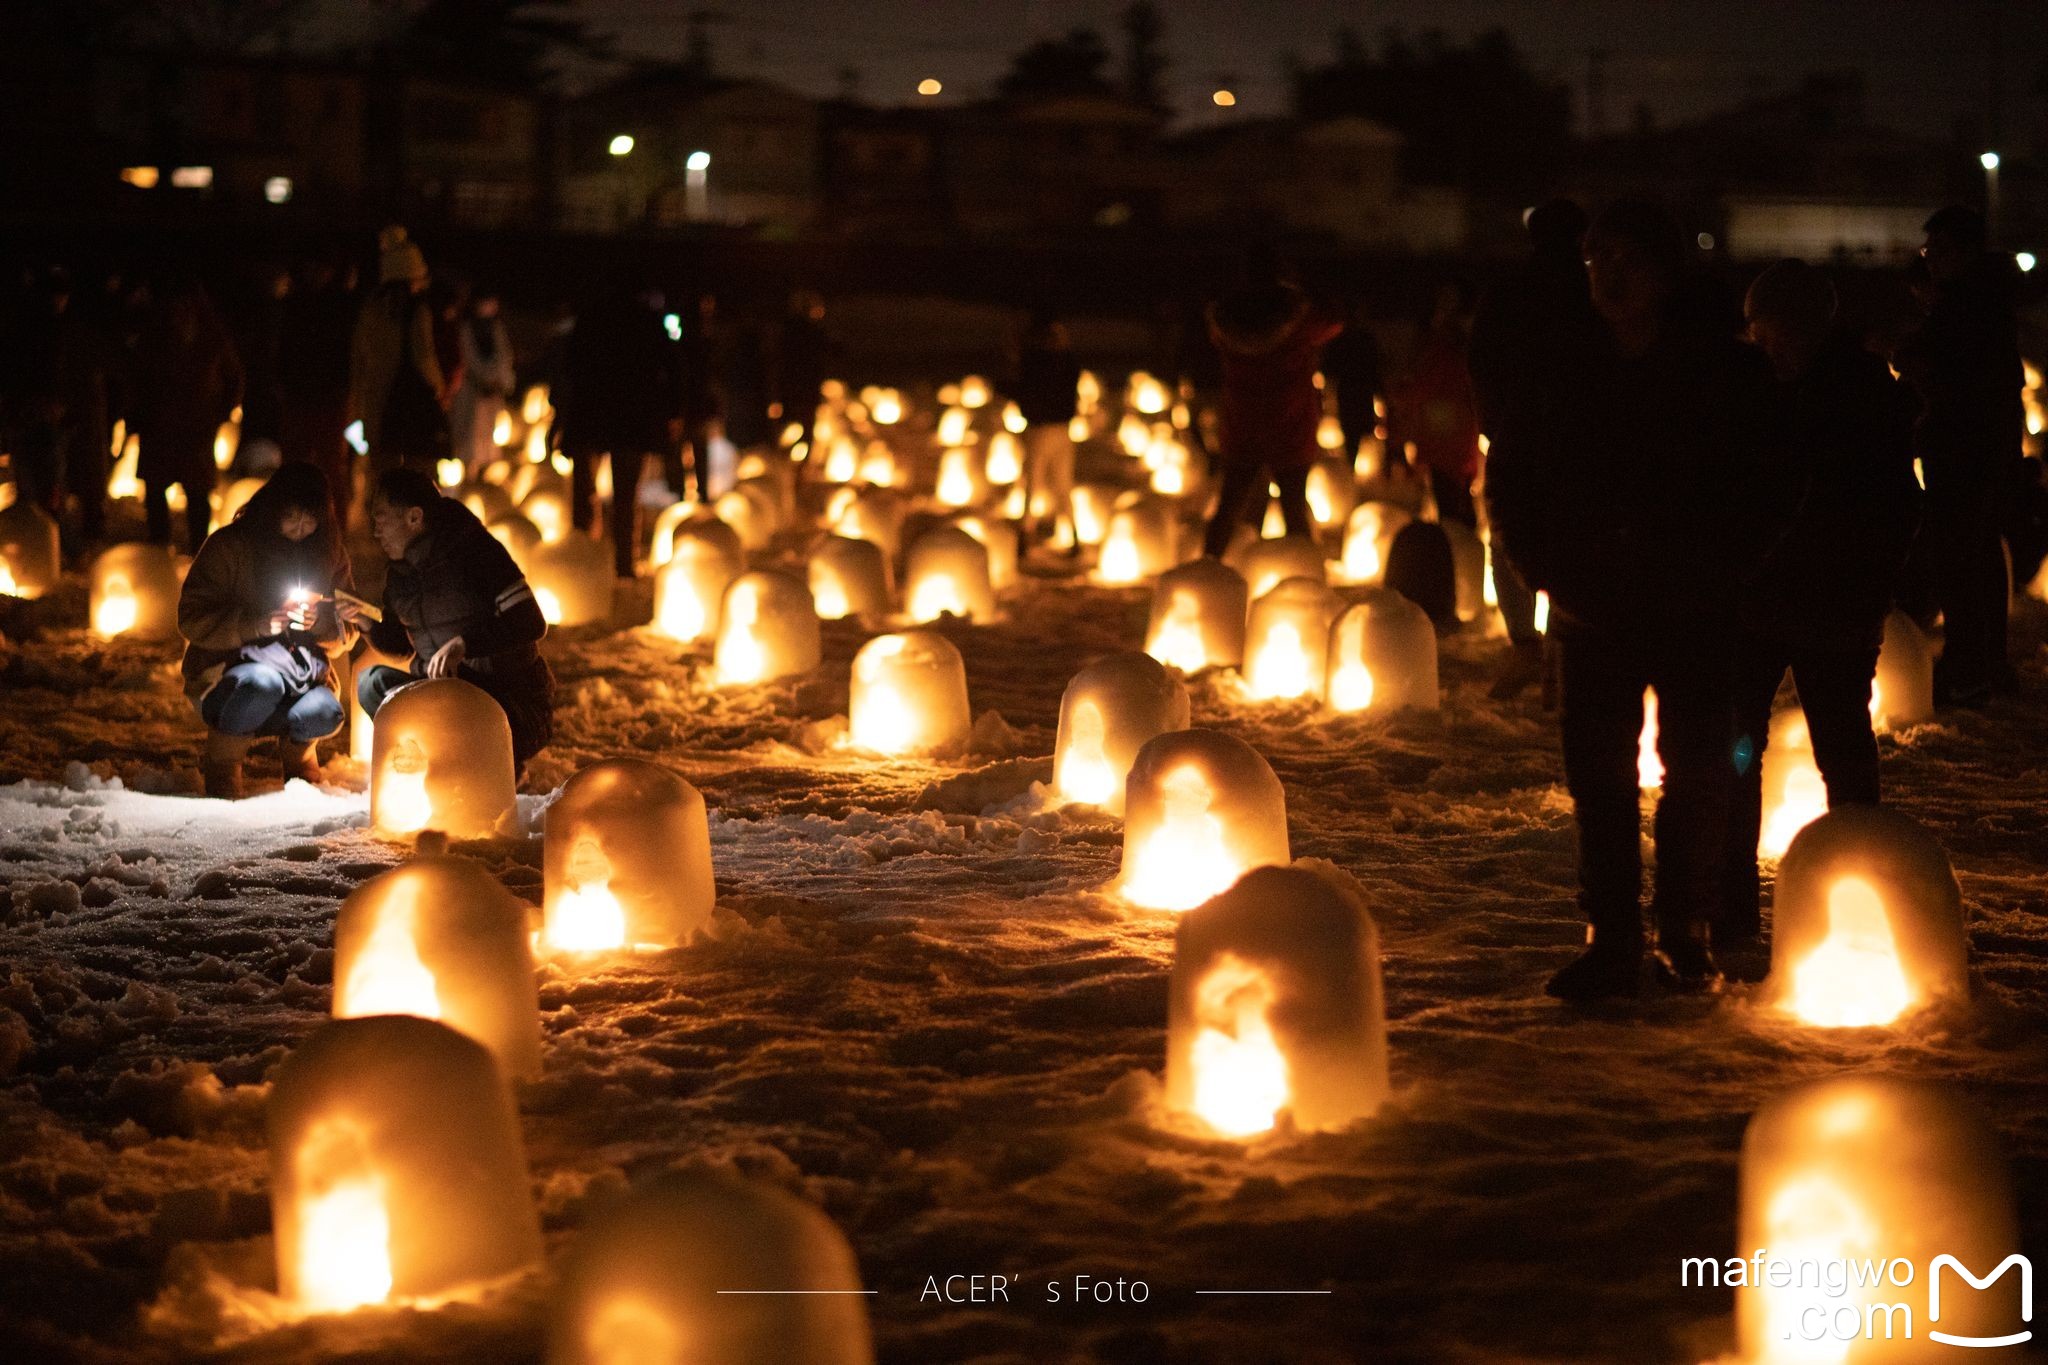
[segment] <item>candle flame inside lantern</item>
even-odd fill
[[[1162,781],[1163,815],[1159,825],[1138,849],[1132,872],[1122,891],[1126,899],[1137,906],[1178,912],[1188,910],[1232,885],[1245,870],[1226,849],[1222,819],[1211,810],[1215,795],[1204,773],[1191,763],[1166,775]]]
[[[1788,774],[1779,800],[1766,813],[1759,842],[1759,856],[1773,860],[1782,858],[1799,831],[1828,811],[1825,783],[1809,752],[1785,756],[1796,765]]]
[[[1016,435],[1006,430],[995,435],[990,444],[985,471],[986,478],[994,485],[1007,485],[1015,483],[1022,477],[1022,449]]]
[[[1845,877],[1830,887],[1827,937],[1794,968],[1788,1008],[1804,1022],[1825,1027],[1867,1027],[1892,1023],[1915,1002],[1898,957],[1896,943],[1881,896],[1871,884],[1861,878]]]
[[[1133,528],[1128,522],[1116,522],[1103,544],[1098,563],[1098,575],[1103,583],[1118,585],[1137,583],[1143,578],[1142,566]]]
[[[1129,382],[1128,395],[1130,406],[1139,412],[1150,415],[1165,412],[1170,403],[1164,384],[1148,373],[1141,371],[1132,375]]]
[[[765,648],[758,635],[760,603],[750,584],[744,590],[729,593],[725,608],[731,613],[730,629],[721,628],[715,662],[720,681],[735,684],[759,682],[765,675],[768,661]]]
[[[1252,657],[1246,677],[1249,693],[1254,699],[1267,700],[1298,698],[1313,689],[1311,662],[1298,625],[1292,621],[1275,622]]]
[[[941,469],[936,486],[936,496],[942,504],[952,507],[964,507],[975,501],[976,485],[967,463],[970,453],[965,447],[947,450],[941,460]]]
[[[1644,721],[1639,735],[1638,758],[1639,787],[1646,790],[1661,788],[1664,772],[1659,750],[1659,731],[1657,697],[1652,689],[1645,689],[1643,704]]]
[[[1209,663],[1202,630],[1200,602],[1194,594],[1184,589],[1177,589],[1173,594],[1167,611],[1152,639],[1148,643],[1146,652],[1163,664],[1189,674],[1199,671]]]
[[[1786,1182],[1770,1199],[1765,1218],[1773,1260],[1825,1266],[1883,1253],[1873,1243],[1873,1226],[1862,1208],[1840,1185],[1818,1174]],[[1847,1360],[1853,1341],[1838,1340],[1828,1333],[1816,1342],[1800,1329],[1802,1317],[1816,1305],[1824,1310],[1835,1303],[1821,1287],[1799,1285],[1796,1280],[1789,1286],[1760,1288],[1765,1300],[1764,1340],[1772,1344],[1763,1365],[1830,1365]]]
[[[1146,456],[1152,441],[1151,428],[1143,419],[1134,413],[1126,413],[1119,423],[1117,430],[1118,443],[1127,455],[1135,458]]]
[[[1287,1061],[1274,1039],[1267,1016],[1274,992],[1265,971],[1226,953],[1196,989],[1196,1008],[1203,1027],[1192,1044],[1193,1112],[1219,1134],[1242,1139],[1270,1130],[1291,1096]]]
[[[834,439],[827,451],[823,476],[827,481],[842,484],[852,482],[858,470],[860,456],[858,448],[850,437],[843,434]]]
[[[331,1120],[310,1135],[299,1156],[307,1194],[301,1208],[296,1263],[299,1302],[314,1312],[339,1312],[388,1300],[394,1283],[385,1183],[370,1169],[360,1132],[353,1124]]]
[[[950,406],[942,413],[936,428],[937,439],[943,446],[954,447],[969,444],[972,438],[971,427],[971,416],[964,408]]]
[[[11,565],[6,561],[4,557],[0,557],[0,595],[15,596],[23,596],[20,586],[12,571]]]
[[[502,448],[510,445],[513,437],[511,417],[509,412],[501,410],[496,416],[493,424],[492,441],[495,446]]]
[[[614,869],[596,840],[586,837],[578,842],[570,857],[568,889],[558,898],[546,921],[546,937],[549,948],[566,952],[595,952],[623,948],[626,943],[626,923],[624,909],[609,884]]]
[[[812,574],[810,580],[816,613],[823,620],[840,620],[851,614],[851,607],[843,582],[836,571],[827,566]]]
[[[1331,676],[1329,684],[1329,702],[1333,709],[1342,712],[1354,712],[1369,709],[1374,695],[1374,683],[1370,670],[1362,661],[1354,659],[1342,663]]]
[[[434,975],[420,957],[414,934],[418,906],[409,904],[401,909],[395,906],[381,915],[345,979],[338,985],[337,1017],[349,1018],[391,1014],[411,1015],[429,1019],[441,1019],[442,1007]]]
[[[673,639],[692,641],[702,638],[706,634],[710,613],[698,594],[684,585],[664,596],[658,625],[661,633]]]
[[[1550,600],[1547,591],[1539,591],[1535,596],[1533,618],[1533,628],[1539,634],[1547,634],[1550,611]]]
[[[617,1297],[604,1304],[590,1319],[584,1333],[584,1359],[595,1365],[668,1365],[694,1358],[685,1352],[688,1344],[683,1330],[656,1305],[638,1297]]]
[[[925,623],[935,621],[947,614],[962,618],[968,617],[970,612],[960,587],[949,574],[935,573],[922,577],[914,588],[909,605],[909,616],[914,623]]]
[[[118,636],[134,628],[139,618],[139,603],[129,580],[117,575],[107,579],[93,613],[95,632],[106,637]]]
[[[433,807],[427,792],[428,759],[416,740],[408,736],[397,746],[383,772],[379,775],[375,797],[377,826],[395,833],[415,833],[425,828],[433,816]]]
[[[1106,727],[1100,707],[1094,700],[1079,701],[1074,710],[1071,743],[1060,755],[1057,785],[1063,798],[1070,802],[1102,806],[1112,800],[1123,779],[1109,761],[1104,750]]]

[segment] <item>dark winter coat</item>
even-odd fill
[[[617,297],[581,309],[564,345],[560,382],[555,392],[557,444],[564,453],[579,458],[608,453],[625,458],[663,451],[669,442],[668,425],[677,415],[679,398],[678,347],[668,339],[660,317],[634,297]]]
[[[1313,382],[1322,346],[1342,330],[1342,322],[1319,315],[1304,294],[1289,286],[1281,286],[1282,302],[1269,321],[1244,323],[1230,298],[1218,302],[1207,311],[1208,331],[1222,362],[1222,389],[1219,429],[1225,463],[1276,470],[1300,470],[1312,465],[1319,453],[1316,437],[1321,416],[1320,395]]]
[[[375,648],[394,657],[415,656],[414,672],[457,635],[465,641],[465,671],[512,675],[542,664],[536,648],[547,628],[531,588],[507,551],[459,501],[441,497],[427,511],[427,524],[400,560],[389,563],[383,591],[382,618],[368,634]]]
[[[149,483],[182,482],[195,491],[212,488],[216,476],[213,448],[219,426],[228,420],[242,396],[243,371],[237,349],[217,310],[202,292],[164,298],[152,311],[136,351],[135,370],[140,385],[134,424],[139,435],[138,477]]]
[[[382,285],[364,301],[351,341],[349,412],[363,423],[363,437],[376,467],[432,459],[447,452],[447,431],[437,409],[447,386],[436,355],[433,317],[426,299],[401,281]]]
[[[2023,375],[2014,319],[2003,283],[1988,265],[1962,279],[1943,284],[1926,322],[1900,345],[1894,362],[1922,399],[1922,413],[1914,436],[1931,498],[1968,500],[2005,488],[2018,461],[2024,436]]]
[[[251,659],[274,663],[290,680],[308,686],[331,686],[327,661],[352,646],[356,634],[337,619],[331,597],[333,588],[352,586],[345,574],[338,580],[317,537],[295,542],[244,516],[209,534],[187,572],[178,602],[178,625],[187,643],[182,663],[185,692],[196,702],[230,666]],[[321,595],[311,630],[272,634],[269,622],[294,588],[303,588]]]
[[[1919,519],[1920,492],[1912,473],[1913,401],[1880,359],[1845,339],[1836,339],[1782,392],[1785,400],[1785,475],[1801,492],[1793,519],[1745,596],[1744,619],[1749,628],[1805,645],[1855,644],[1875,647]]]
[[[1599,321],[1593,309],[1585,269],[1575,262],[1534,258],[1485,293],[1475,316],[1467,354],[1473,393],[1482,430],[1490,437],[1490,460],[1497,462],[1503,447],[1567,438],[1562,421],[1567,414],[1560,400],[1574,382],[1599,333]]]
[[[1031,425],[1067,425],[1076,413],[1080,367],[1070,347],[1028,343],[1020,348],[1015,398],[1022,416]]]

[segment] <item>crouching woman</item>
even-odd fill
[[[179,604],[179,627],[188,644],[182,661],[186,691],[209,730],[202,764],[206,795],[234,799],[243,795],[243,760],[254,738],[277,737],[283,778],[318,779],[315,742],[339,731],[345,714],[334,686],[332,662],[350,647],[356,634],[336,613],[332,591],[353,585],[329,485],[322,471],[307,463],[283,465],[249,500],[236,518],[207,537],[187,573]]]

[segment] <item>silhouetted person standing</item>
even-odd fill
[[[1236,528],[1265,508],[1269,483],[1277,486],[1288,535],[1312,536],[1313,524],[1306,498],[1306,475],[1320,451],[1315,438],[1322,411],[1314,380],[1322,347],[1342,330],[1342,322],[1319,314],[1306,294],[1288,279],[1280,260],[1263,249],[1250,254],[1240,285],[1209,306],[1206,323],[1222,369],[1219,433],[1222,480],[1218,507],[1205,535],[1205,554],[1221,558]]]
[[[434,318],[427,296],[430,279],[424,258],[403,227],[393,225],[380,234],[379,285],[363,303],[352,340],[350,415],[361,422],[371,468],[380,471],[403,463],[427,469],[450,450],[444,406],[447,388],[437,355]]]
[[[1470,306],[1468,289],[1456,281],[1439,285],[1422,336],[1390,404],[1390,438],[1404,450],[1412,445],[1416,462],[1428,478],[1440,521],[1455,522],[1477,529],[1474,489],[1480,468],[1479,427],[1467,359]]]
[[[1526,224],[1533,250],[1530,259],[1484,294],[1473,324],[1468,360],[1480,424],[1489,441],[1485,476],[1488,489],[1519,463],[1537,466],[1557,458],[1578,435],[1567,398],[1583,375],[1574,372],[1575,359],[1597,326],[1581,248],[1588,220],[1576,202],[1557,198],[1533,209]],[[1496,516],[1490,521],[1490,548],[1498,601],[1515,655],[1493,689],[1497,697],[1513,696],[1538,678],[1542,670],[1542,638],[1535,623],[1535,597],[1516,564],[1516,553]]]
[[[708,502],[712,499],[711,439],[720,426],[724,402],[722,338],[719,334],[718,305],[715,296],[706,293],[683,318],[680,351],[681,406],[683,466],[671,474],[677,495]]]
[[[1983,219],[1969,209],[1951,205],[1928,219],[1923,253],[1933,281],[1933,304],[1925,323],[1901,344],[1893,361],[1923,402],[1915,442],[1927,485],[1926,538],[1936,591],[1945,622],[1945,646],[1935,674],[1937,702],[1976,706],[2013,679],[2007,652],[2007,583],[1999,533],[2001,505],[2016,476],[2023,438],[2022,371],[2008,287],[2001,260],[1986,251]]]
[[[1784,445],[1771,496],[1799,510],[1742,597],[1742,629],[1737,650],[1737,798],[1729,824],[1722,906],[1713,930],[1717,944],[1753,937],[1759,929],[1757,850],[1761,813],[1761,767],[1775,694],[1788,668],[1793,676],[1831,808],[1880,800],[1879,757],[1869,706],[1884,621],[1919,518],[1919,492],[1911,471],[1912,400],[1881,359],[1834,331],[1837,294],[1822,270],[1788,259],[1764,272],[1750,287],[1745,307],[1751,338],[1771,361],[1784,403]]]
[[[1381,352],[1363,305],[1354,308],[1343,332],[1325,345],[1320,363],[1326,382],[1333,391],[1337,417],[1344,436],[1345,459],[1355,461],[1363,442],[1375,433],[1378,422],[1376,403],[1384,397],[1385,387]]]
[[[196,278],[183,274],[168,281],[156,296],[135,355],[138,396],[136,427],[139,436],[138,477],[142,483],[148,534],[152,541],[169,544],[171,535],[167,489],[175,484],[184,491],[187,543],[195,555],[206,536],[210,517],[209,497],[216,480],[214,445],[219,426],[229,419],[242,394],[243,372],[237,349],[212,300]]]
[[[1028,535],[1036,535],[1042,521],[1056,525],[1059,517],[1068,512],[1074,481],[1076,453],[1069,426],[1077,410],[1077,389],[1080,370],[1066,325],[1049,317],[1035,318],[1019,344],[1015,400],[1027,424],[1024,436],[1025,529]]]
[[[284,300],[278,328],[276,375],[280,403],[279,442],[285,462],[303,461],[323,470],[332,491],[340,523],[345,531],[354,492],[345,432],[348,422],[351,345],[356,319],[356,302],[333,262],[309,259],[295,272],[292,287]]]
[[[1664,784],[1655,819],[1657,866],[1652,905],[1663,979],[1682,989],[1705,989],[1718,978],[1707,939],[1734,780],[1733,653],[1736,589],[1761,560],[1783,513],[1763,498],[1774,431],[1771,371],[1760,354],[1693,318],[1684,306],[1685,248],[1671,219],[1652,206],[1623,203],[1606,210],[1586,237],[1591,296],[1605,327],[1559,359],[1575,376],[1560,399],[1559,420],[1580,438],[1503,467],[1491,490],[1498,522],[1531,584],[1551,593],[1551,631],[1560,648],[1562,757],[1578,823],[1580,902],[1589,922],[1588,949],[1549,982],[1549,993],[1576,1000],[1636,992],[1644,950],[1637,752],[1645,688],[1657,692]]]
[[[667,456],[675,447],[669,428],[676,415],[675,345],[667,337],[660,315],[628,287],[614,285],[580,309],[562,350],[560,377],[554,393],[556,444],[572,461],[572,507],[576,527],[587,529],[593,522],[597,463],[609,455],[612,475],[612,498],[609,519],[619,577],[633,576],[637,544],[638,489],[647,455]]]
[[[783,423],[798,423],[807,451],[813,441],[813,426],[831,355],[831,340],[825,328],[825,303],[816,291],[800,290],[792,292],[777,340],[775,359],[775,392]],[[810,450],[812,458],[820,453]]]

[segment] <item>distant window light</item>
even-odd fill
[[[2015,253],[2014,260],[2019,270],[2023,272],[2032,272],[2036,267],[2038,263],[2036,255],[2028,251],[2020,251]]]
[[[160,174],[159,167],[153,166],[134,166],[123,168],[120,172],[120,179],[125,183],[136,188],[146,190],[155,188],[159,182]]]
[[[706,151],[698,150],[690,153],[686,159],[685,164],[686,171],[706,171],[711,163],[711,155]]]
[[[1226,88],[1219,88],[1212,93],[1212,101],[1215,106],[1223,108],[1235,107],[1237,100],[1234,92]]]
[[[943,85],[941,81],[935,78],[928,77],[921,80],[917,86],[917,93],[923,96],[935,96],[941,93],[943,89]]]
[[[608,146],[609,154],[615,157],[623,157],[631,153],[636,145],[633,135],[621,133],[611,138]]]
[[[211,187],[214,177],[214,169],[210,166],[182,166],[173,169],[170,176],[172,187],[184,189],[205,189]]]
[[[682,321],[680,315],[674,312],[664,313],[662,321],[665,331],[671,341],[680,341],[682,337]]]
[[[281,205],[290,201],[293,195],[294,186],[291,178],[282,176],[273,176],[264,181],[263,192],[264,198],[270,204]]]
[[[1713,233],[1703,231],[1697,234],[1696,241],[1698,248],[1703,251],[1713,251],[1716,245],[1716,239]]]

